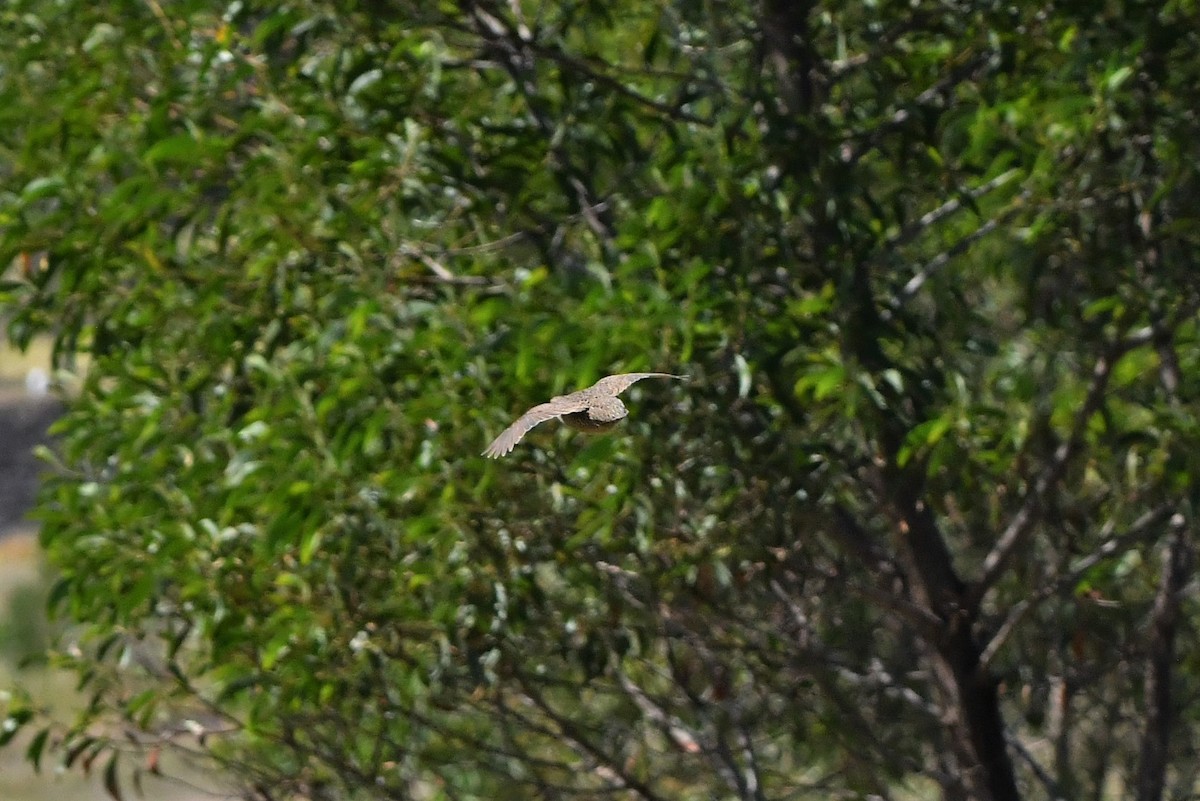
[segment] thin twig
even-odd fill
[[[910,242],[925,230],[967,206],[966,199],[974,201],[995,190],[1009,183],[1022,172],[1018,169],[1012,168],[950,200],[925,214],[888,239],[886,247],[891,248],[904,245]]]
[[[897,298],[897,303],[901,304],[907,301],[921,289],[928,279],[943,268],[956,256],[962,253],[975,242],[994,231],[1002,224],[1010,220],[1021,208],[1020,203],[1029,197],[1031,193],[1027,190],[1018,196],[1018,201],[997,217],[990,219],[955,243],[949,248],[941,252],[919,269],[901,290]]]
[[[632,792],[645,799],[658,799],[659,797],[649,786],[632,776],[624,769],[623,762],[606,753],[595,744],[588,741],[572,720],[556,711],[535,691],[521,678],[524,698],[555,724],[560,737],[576,751],[584,760],[592,765],[592,772],[610,785]]]
[[[1092,370],[1092,377],[1085,399],[1076,413],[1070,434],[1055,450],[1049,462],[1037,477],[1017,512],[998,538],[996,544],[984,559],[981,576],[968,588],[965,608],[973,614],[990,588],[998,581],[1016,551],[1040,518],[1039,510],[1047,494],[1063,475],[1068,464],[1083,446],[1085,432],[1089,420],[1101,407],[1112,371],[1115,365],[1126,353],[1150,341],[1152,333],[1148,327],[1137,331],[1123,339],[1112,344],[1096,361]]]
[[[425,265],[440,283],[469,286],[491,286],[498,287],[503,285],[497,284],[482,276],[460,276],[455,274],[439,261],[425,252],[409,247],[402,247],[398,255],[413,259]]]
[[[621,670],[617,674],[619,684],[628,697],[632,700],[646,718],[659,725],[678,748],[687,753],[698,753],[702,751],[700,733],[689,729],[685,723],[676,716],[669,714],[658,705]]]
[[[1040,765],[1032,754],[1017,737],[1009,733],[1008,742],[1010,746],[1029,766],[1034,775],[1044,786],[1052,801],[1065,801],[1055,781],[1045,769]]]
[[[711,126],[713,122],[639,93],[611,75],[594,68],[580,59],[557,49],[539,43],[529,35],[527,30],[514,29],[503,20],[476,6],[471,10],[480,24],[480,33],[490,41],[500,43],[514,54],[519,48],[525,50],[527,56],[535,56],[551,61],[631,100],[671,119],[707,126]]]
[[[1144,513],[1135,520],[1123,534],[1115,537],[1110,536],[1115,526],[1111,520],[1100,533],[1100,537],[1106,537],[1105,541],[1090,554],[1075,563],[1067,574],[1057,577],[1033,596],[1021,600],[1011,608],[1003,623],[999,626],[985,646],[980,657],[982,669],[988,669],[999,652],[1023,620],[1046,600],[1077,585],[1084,575],[1100,562],[1122,552],[1144,538],[1173,513],[1174,507],[1169,504],[1164,504]]]

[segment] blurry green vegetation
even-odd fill
[[[64,419],[39,511],[44,548],[59,575],[49,605],[72,633],[53,660],[78,674],[88,703],[74,722],[48,723],[36,693],[12,696],[0,716],[34,761],[97,771],[113,795],[172,749],[213,760],[257,798],[976,798],[1185,798],[1197,789],[1194,553],[1200,361],[1196,322],[1200,141],[1200,22],[1195,2],[1011,3],[370,2],[15,2],[0,10],[0,263],[14,263],[0,296],[15,341],[52,336],[59,365],[86,356],[89,370]],[[626,425],[592,441],[547,424],[501,463],[476,456],[519,410],[612,372],[649,369],[690,374],[687,385],[637,386]]]
[[[0,657],[16,664],[42,654],[49,645],[48,629],[45,610],[46,594],[45,588],[38,584],[23,584],[12,591],[7,600],[7,607],[0,619]]]

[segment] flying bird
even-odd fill
[[[638,381],[648,378],[684,379],[684,376],[661,373],[626,373],[606,376],[591,386],[573,393],[555,397],[528,410],[498,436],[482,454],[489,458],[498,458],[510,452],[533,427],[558,416],[569,427],[587,433],[600,433],[611,429],[628,414],[626,407],[617,396]]]

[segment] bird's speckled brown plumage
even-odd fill
[[[529,430],[541,423],[556,417],[572,428],[589,433],[598,433],[609,430],[628,414],[627,409],[617,396],[633,384],[643,379],[651,377],[680,379],[684,376],[661,373],[626,373],[605,377],[589,387],[567,395],[557,396],[528,410],[498,436],[482,454],[488,458],[498,458],[510,452]]]

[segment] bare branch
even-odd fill
[[[967,206],[966,199],[974,201],[995,190],[1006,185],[1021,174],[1020,170],[1015,168],[1008,170],[952,199],[924,214],[917,220],[907,226],[887,240],[884,247],[891,248],[905,245],[913,240],[924,231]]]
[[[750,797],[758,801],[763,801],[765,797],[757,755],[754,748],[752,736],[745,724],[738,724],[738,731],[739,743],[741,747],[746,766],[745,771],[747,789]]]
[[[930,277],[947,265],[954,257],[964,252],[975,242],[997,229],[1000,225],[1013,217],[1020,208],[1020,204],[1014,204],[1002,214],[987,221],[955,243],[949,248],[939,253],[916,272],[900,291],[897,302],[902,304],[916,294]],[[1021,199],[1027,197],[1029,193],[1022,193]]]
[[[1043,785],[1051,801],[1064,801],[1064,797],[1053,778],[1018,738],[1010,733],[1008,737],[1009,745],[1026,763],[1037,779]]]
[[[494,287],[501,287],[483,276],[460,276],[453,273],[442,263],[424,251],[408,245],[401,247],[398,255],[416,260],[425,265],[440,283],[470,286],[483,286],[490,285]]]
[[[969,57],[950,70],[945,76],[936,81],[895,111],[883,123],[874,123],[870,129],[860,136],[861,143],[856,146],[852,138],[842,142],[843,162],[855,163],[876,146],[886,136],[907,122],[913,115],[913,110],[943,102],[959,84],[982,74],[993,60],[993,53],[981,52]]]
[[[1035,595],[1022,599],[1011,608],[1004,621],[997,629],[985,646],[980,657],[980,663],[985,669],[989,669],[994,659],[1023,620],[1046,600],[1076,586],[1083,576],[1098,563],[1126,550],[1143,539],[1173,513],[1173,506],[1164,504],[1142,514],[1130,525],[1129,529],[1119,536],[1110,536],[1115,525],[1110,521],[1099,535],[1108,538],[1090,554],[1075,563],[1071,570],[1040,589]]]
[[[669,714],[656,703],[622,671],[618,671],[617,675],[620,687],[639,709],[646,718],[660,726],[676,746],[682,751],[688,753],[697,753],[702,750],[700,733],[692,730],[678,717]]]
[[[587,762],[595,775],[614,787],[631,791],[640,797],[649,801],[655,801],[660,798],[649,786],[630,775],[625,769],[622,761],[607,753],[583,735],[576,722],[561,714],[556,710],[521,677],[520,683],[523,689],[523,697],[548,718],[556,727],[561,738]]]
[[[902,701],[931,720],[939,720],[941,716],[939,708],[932,702],[901,682],[887,671],[877,659],[872,661],[869,672],[864,674],[838,667],[837,674],[839,678],[860,689],[877,690],[886,697]]]
[[[523,60],[527,63],[532,63],[532,57],[537,57],[550,61],[595,83],[671,119],[707,126],[713,125],[711,121],[687,112],[682,109],[646,96],[631,88],[620,80],[557,48],[547,46],[537,41],[528,29],[519,24],[515,28],[503,20],[474,5],[471,10],[480,25],[480,35],[514,53],[519,49],[525,51]]]
[[[1152,335],[1147,327],[1138,331],[1108,347],[1093,365],[1091,381],[1085,399],[1076,413],[1070,434],[1055,450],[1049,462],[1037,477],[1017,512],[998,538],[996,544],[984,559],[981,576],[968,590],[966,596],[966,608],[973,611],[977,609],[983,598],[1004,572],[1009,562],[1026,537],[1040,519],[1040,507],[1046,495],[1062,476],[1069,462],[1081,450],[1088,421],[1102,406],[1113,367],[1123,355],[1149,341]]]

